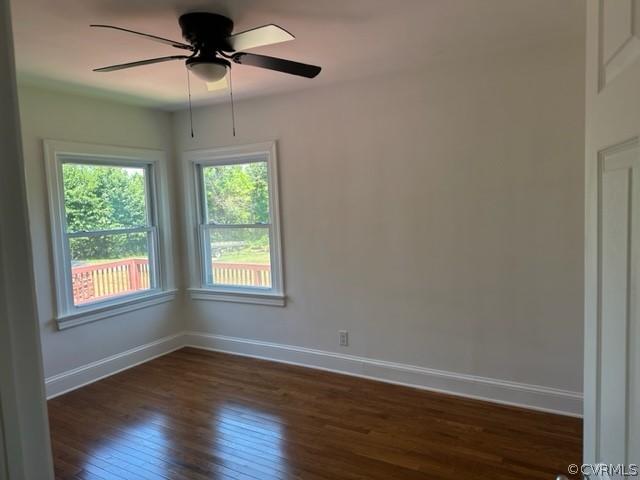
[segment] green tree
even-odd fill
[[[264,161],[257,163],[248,164],[247,173],[251,178],[253,182],[253,188],[251,191],[251,203],[253,211],[253,216],[257,219],[259,223],[265,223],[269,221],[269,202],[267,165]]]
[[[266,162],[244,164],[206,167],[203,171],[208,217],[208,221],[223,224],[267,223],[269,218],[267,170]]]
[[[242,164],[205,167],[203,171],[203,178],[208,221],[219,224],[257,224],[269,222],[269,208],[268,171],[266,161]],[[256,253],[268,259],[268,236],[262,228],[250,229],[234,229],[214,230],[211,235],[211,247],[214,252],[225,251],[229,254],[227,246],[235,244],[235,249],[240,248],[245,252],[236,252],[240,257],[244,256],[255,258]]]
[[[143,226],[147,224],[146,199],[144,170],[110,166],[74,164],[63,164],[65,207],[68,232],[98,231]],[[266,161],[243,164],[208,167],[203,169],[208,221],[223,224],[242,224],[267,223],[269,218],[268,171]],[[106,235],[99,237],[72,237],[70,244],[73,259],[82,260],[144,256],[147,252],[147,236],[143,233],[133,234]],[[213,236],[212,242],[240,242],[248,248],[264,250],[269,240],[262,229],[221,230]]]
[[[64,164],[63,168],[65,207],[68,232],[78,232],[126,228],[146,225],[146,210],[144,170],[118,167],[75,164]],[[81,237],[70,239],[72,258],[85,260],[104,258],[119,258],[146,255],[147,242],[146,234],[122,234],[97,237]]]

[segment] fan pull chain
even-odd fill
[[[186,69],[187,73],[188,95],[189,110],[190,122],[190,133],[192,138],[194,138],[193,122],[192,103],[191,99],[190,78],[190,74],[189,69]]]
[[[234,99],[233,94],[233,89],[231,68],[229,68],[229,76],[230,98],[231,103],[232,123],[232,130],[234,138],[236,136],[235,115]]]

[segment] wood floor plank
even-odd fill
[[[472,478],[497,480],[548,479],[565,472],[569,463],[581,463],[582,426],[579,419],[515,408],[300,367],[189,348],[184,348],[49,401],[50,422],[57,479],[228,480],[419,480]]]

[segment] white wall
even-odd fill
[[[170,114],[152,110],[55,92],[49,92],[28,86],[22,86],[19,91],[27,185],[36,278],[36,286],[45,372],[45,377],[50,377],[175,333],[181,330],[180,315],[176,315],[177,301],[160,305],[57,332],[55,324],[55,295],[50,243],[49,219],[42,143],[42,139],[50,139],[121,146],[159,149],[172,152]],[[172,187],[172,168],[168,168]]]
[[[194,109],[195,139],[189,137],[186,111],[173,116],[177,151],[278,139],[286,290],[290,301],[286,308],[192,301],[187,327],[191,330],[318,349],[579,392],[582,388],[582,318],[584,55],[583,46],[553,45],[549,48],[473,60],[378,78],[237,103],[237,138],[231,137],[229,105]],[[350,348],[338,348],[338,329],[350,331]]]

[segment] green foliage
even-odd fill
[[[269,222],[269,208],[268,171],[266,162],[256,162],[243,164],[206,167],[203,171],[207,212],[207,221],[218,224],[256,224]],[[228,229],[217,231],[211,236],[212,252],[216,255],[245,248],[249,248],[253,251],[266,251],[268,256],[268,237],[263,229]]]
[[[147,225],[146,214],[145,187],[144,170],[118,167],[74,164],[63,164],[65,207],[68,232],[79,232],[138,227]],[[70,239],[72,259],[85,260],[100,258],[123,258],[135,256],[146,256],[147,246],[147,234],[128,234],[108,235],[100,237],[84,237]]]
[[[68,232],[84,232],[145,226],[147,224],[145,183],[144,170],[119,167],[75,164],[63,164],[65,206]],[[249,224],[269,222],[269,206],[268,175],[266,161],[245,164],[208,167],[203,169],[208,221],[220,224]],[[69,241],[73,260],[114,259],[148,255],[147,235],[143,233],[73,238]],[[238,255],[244,250],[252,258],[259,256],[268,260],[268,236],[263,228],[249,229],[218,230],[211,236],[212,250],[215,254]]]
[[[245,164],[208,167],[203,169],[208,221],[221,224],[235,224],[268,223],[269,217],[267,166],[265,162],[257,162]]]

